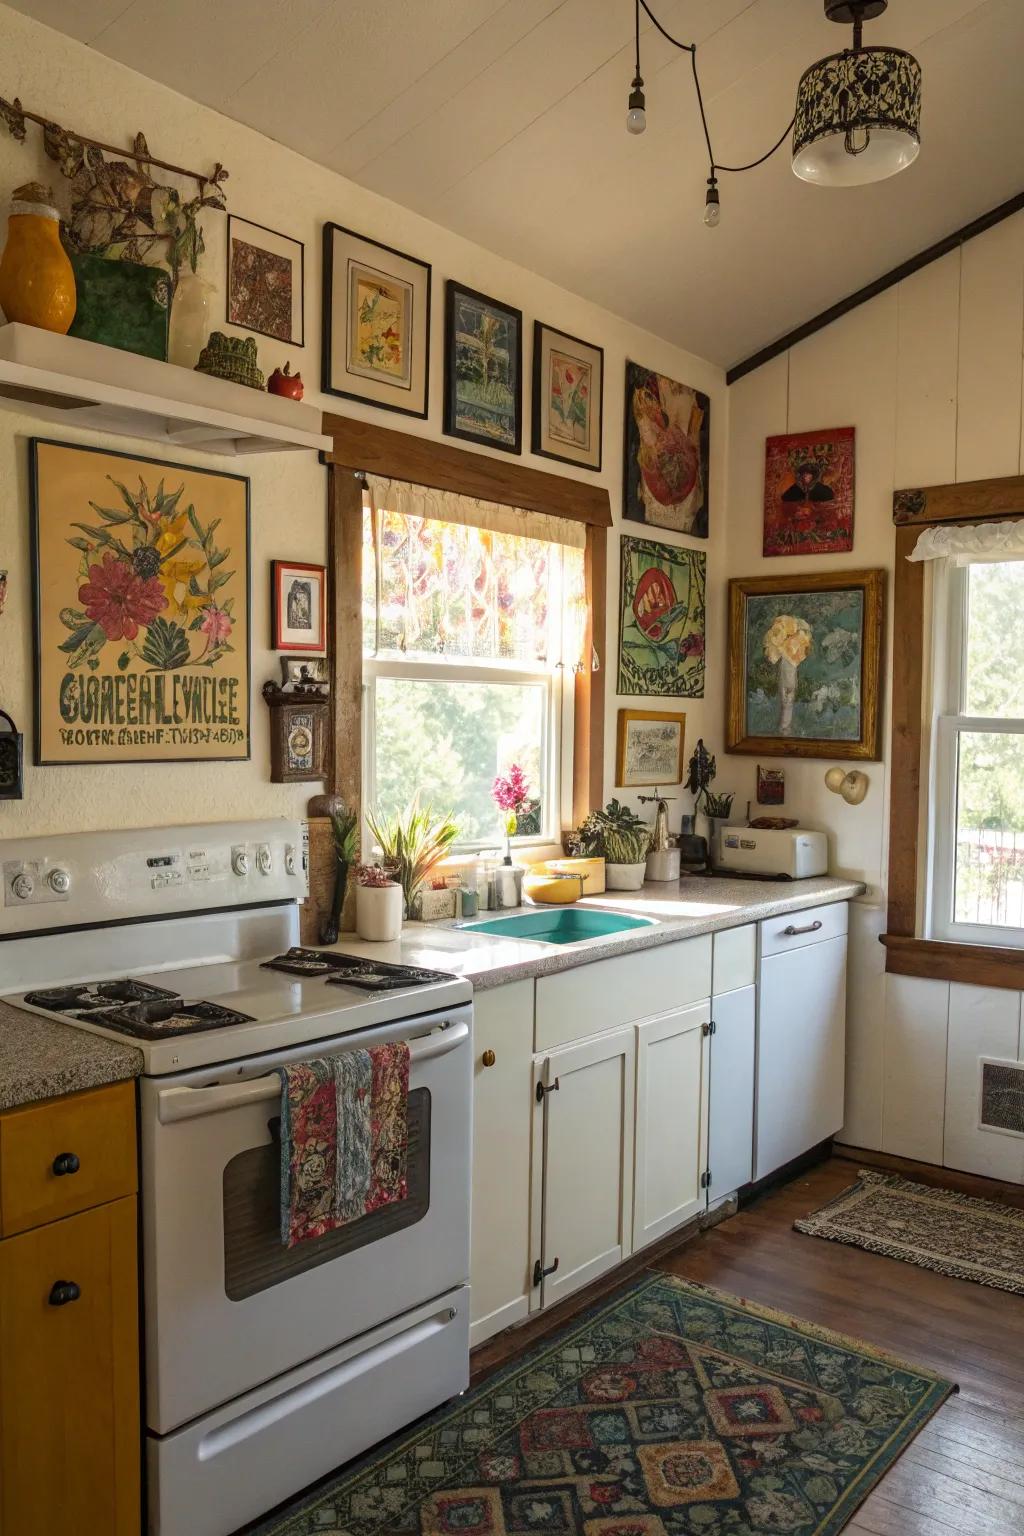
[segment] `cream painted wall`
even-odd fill
[[[125,146],[141,128],[155,154],[202,171],[220,160],[229,168],[228,199],[231,210],[306,242],[305,349],[286,348],[259,338],[260,361],[266,372],[287,357],[304,373],[308,401],[433,438],[440,438],[444,280],[451,276],[521,308],[524,313],[525,441],[529,442],[529,386],[533,319],[540,319],[605,347],[604,472],[616,522],[620,521],[624,367],[627,356],[704,390],[712,398],[711,435],[712,538],[708,541],[666,540],[706,548],[709,559],[709,621],[718,624],[723,573],[727,400],[722,371],[491,253],[5,7],[0,7],[0,93],[89,136]],[[278,668],[268,649],[268,561],[276,556],[318,562],[325,556],[325,472],[311,454],[222,461],[213,456],[175,452],[169,456],[184,463],[223,464],[251,475],[253,539],[253,760],[239,764],[27,768],[24,801],[0,803],[0,837],[64,830],[301,812],[312,787],[270,785],[267,718],[257,690]],[[429,422],[383,413],[319,395],[320,233],[324,221],[336,221],[434,264]],[[0,566],[10,569],[10,594],[0,624],[0,702],[31,737],[32,664],[26,439],[35,434],[133,450],[132,441],[76,431],[0,411]],[[41,152],[39,132],[34,127],[20,147],[0,130],[0,196],[5,206],[11,189],[35,177],[52,182],[60,199],[67,187]],[[614,774],[616,609],[619,537],[609,540],[609,626],[600,657],[607,697],[606,789],[610,794]],[[688,712],[688,741],[720,733],[721,649],[710,656],[705,701],[678,701]],[[215,324],[223,311],[225,217],[206,219],[206,274],[218,282]],[[526,453],[523,460],[556,475],[573,470]],[[339,61],[339,90],[354,61]],[[0,242],[6,235],[6,208],[0,221]]]
[[[726,529],[728,575],[747,576],[834,567],[884,567],[891,575],[895,556],[890,502],[894,488],[1014,474],[1022,471],[1022,353],[1024,349],[1024,215],[1019,214],[824,329],[734,385],[730,390],[729,509]],[[879,934],[884,931],[887,845],[890,639],[886,648],[883,762],[862,765],[872,780],[862,806],[848,807],[824,788],[825,762],[786,759],[786,810],[830,833],[833,871],[864,880],[868,893],[854,906],[851,926],[846,1141],[940,1162],[947,1085],[945,988],[891,977],[887,989]],[[765,435],[850,424],[857,428],[855,549],[845,557],[761,558],[763,464]],[[755,796],[754,761],[729,756],[718,777],[744,801]]]

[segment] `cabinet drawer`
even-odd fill
[[[848,902],[842,901],[765,920],[761,923],[761,953],[765,957],[844,935],[848,932]]]
[[[0,1230],[6,1237],[136,1192],[137,1178],[134,1084],[126,1082],[57,1100],[32,1105],[0,1115]]]
[[[711,993],[711,935],[666,944],[659,948],[612,957],[537,980],[535,1049],[540,1052],[708,998]]]
[[[755,984],[757,925],[747,924],[740,927],[721,930],[713,934],[713,995],[717,996]]]

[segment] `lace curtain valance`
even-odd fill
[[[509,506],[407,482],[369,475],[367,481],[373,505],[410,517],[471,526],[496,533],[538,540],[578,549],[586,548],[586,530],[583,524],[540,512]]]
[[[912,552],[906,559],[917,562],[945,559],[956,565],[968,564],[973,561],[991,561],[1015,559],[1024,559],[1024,519],[967,525],[937,525],[923,529]]]

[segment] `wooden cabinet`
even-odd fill
[[[633,1249],[641,1248],[691,1219],[706,1206],[706,1196],[702,1181],[706,1165],[708,1122],[709,1052],[711,1009],[708,1001],[642,1023],[636,1027],[637,1072]]]
[[[120,1086],[0,1115],[0,1184],[6,1235],[0,1243],[0,1536],[27,1536],[27,1532],[74,1532],[76,1536],[140,1536],[140,1435],[134,1093],[129,1085]],[[70,1216],[62,1213],[86,1199],[89,1188],[108,1198]],[[78,1170],[54,1174],[53,1161],[66,1153],[78,1160]],[[125,1125],[131,1133],[131,1156],[125,1157]],[[94,1135],[97,1125],[105,1127],[106,1139]]]

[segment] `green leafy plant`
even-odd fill
[[[650,848],[651,828],[632,809],[613,798],[602,811],[591,812],[579,830],[580,850],[584,855],[603,856],[609,863],[624,864],[635,864],[643,862]]]
[[[734,792],[724,792],[716,795],[709,790],[705,790],[704,797],[704,809],[707,816],[714,818],[728,818],[731,814],[734,797]]]
[[[405,810],[394,815],[379,810],[367,813],[367,821],[373,836],[380,848],[384,865],[391,868],[403,889],[406,917],[410,912],[417,893],[430,872],[450,851],[458,835],[458,823],[451,812],[437,813],[430,807],[421,808],[415,799]]]
[[[331,820],[337,861],[347,867],[355,861],[358,851],[358,818],[356,813],[343,804],[331,813]]]

